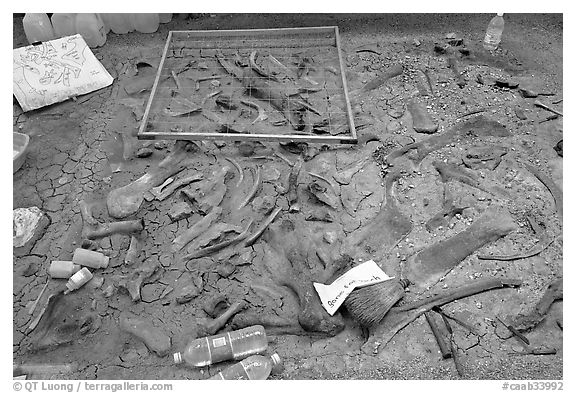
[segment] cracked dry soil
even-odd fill
[[[525,164],[545,175],[562,192],[562,158],[555,149],[562,136],[562,119],[533,104],[536,98],[562,112],[562,15],[507,14],[501,48],[491,55],[480,46],[490,15],[389,14],[337,15],[273,15],[221,14],[175,18],[152,34],[109,35],[105,45],[92,51],[115,79],[113,85],[82,97],[24,114],[15,101],[13,128],[32,137],[27,160],[13,178],[13,208],[38,206],[48,218],[27,245],[13,250],[13,363],[76,364],[76,368],[58,378],[81,379],[205,379],[230,363],[219,364],[199,370],[174,365],[171,356],[162,356],[119,327],[120,316],[128,312],[147,322],[170,339],[170,353],[182,350],[189,339],[201,334],[207,306],[223,295],[228,303],[245,301],[243,312],[276,318],[269,332],[269,352],[278,352],[285,368],[271,379],[563,379],[562,301],[554,301],[541,322],[523,332],[533,345],[556,349],[556,355],[517,355],[525,348],[497,319],[509,320],[533,308],[551,282],[562,277],[562,205]],[[390,67],[400,64],[404,72],[352,102],[360,141],[356,146],[311,147],[301,154],[272,143],[256,145],[256,153],[247,156],[237,143],[202,142],[193,153],[194,170],[207,177],[227,165],[220,220],[231,237],[245,229],[247,216],[259,226],[275,206],[282,209],[273,224],[252,246],[233,245],[207,256],[186,261],[171,248],[173,239],[203,218],[202,211],[186,212],[184,196],[177,191],[163,201],[146,201],[130,219],[143,219],[142,246],[133,265],[123,263],[132,238],[121,233],[96,240],[99,248],[111,258],[109,267],[94,272],[96,279],[62,299],[50,322],[45,319],[30,333],[27,328],[41,307],[30,316],[26,304],[35,300],[48,279],[47,295],[56,292],[64,281],[48,278],[48,266],[52,260],[68,260],[83,241],[80,201],[90,204],[93,218],[102,223],[112,221],[105,204],[109,192],[131,182],[153,168],[174,149],[174,142],[136,141],[135,135],[149,91],[129,95],[124,87],[136,76],[153,75],[169,30],[266,28],[334,25],[339,26],[349,91],[358,90]],[[305,333],[298,325],[299,302],[293,291],[277,283],[282,265],[267,245],[268,234],[289,219],[302,231],[307,246],[320,250],[332,260],[346,251],[357,261],[374,259],[389,276],[403,277],[411,255],[467,229],[491,206],[508,210],[517,228],[473,252],[430,287],[408,291],[400,304],[454,288],[467,282],[492,277],[520,278],[522,286],[486,292],[446,304],[443,310],[474,328],[474,333],[453,323],[454,347],[462,369],[460,376],[452,359],[443,360],[425,318],[416,319],[377,351],[366,350],[367,332],[342,309],[344,329],[334,336]],[[410,232],[389,250],[371,245],[344,250],[343,240],[372,221],[385,201],[385,177],[398,168],[403,170],[392,186],[397,209],[412,222]],[[436,136],[480,115],[503,125],[508,136],[458,135],[423,153],[419,149],[391,157],[389,153],[435,136],[415,132],[407,101],[416,98],[439,127]],[[140,300],[134,301],[118,282],[144,264],[152,268],[141,285]],[[290,213],[286,186],[293,164],[305,158],[296,184],[301,211]],[[312,181],[323,183],[315,174],[327,178],[337,197],[329,206],[314,199],[308,191]],[[536,255],[506,261],[477,257],[521,253],[537,244],[543,231],[553,242]],[[466,154],[485,147],[503,152],[496,166],[468,165],[475,158]],[[437,162],[458,166],[476,181],[440,180]],[[250,206],[239,213],[234,207],[249,193],[257,166],[261,169],[262,184]],[[455,51],[465,85],[461,88],[442,48]],[[465,208],[458,213],[443,215],[441,223],[429,221],[441,212],[449,194],[454,206]],[[14,47],[26,45],[20,17],[14,17]],[[425,69],[429,71],[431,92],[419,85]],[[245,170],[241,184],[230,158]],[[538,98],[522,96],[522,87],[538,92]],[[488,82],[492,80],[519,82],[518,86]],[[463,39],[463,45],[453,46],[454,36]],[[223,330],[232,329],[239,320],[233,319]],[[331,222],[309,219],[330,216]],[[185,286],[189,297],[180,301]],[[479,161],[491,164],[492,156]]]

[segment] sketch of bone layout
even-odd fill
[[[95,57],[81,36],[77,35],[65,37],[36,45],[32,45],[14,50],[13,69],[13,79],[14,93],[24,110],[34,109],[57,102],[110,85],[113,80],[103,66]]]

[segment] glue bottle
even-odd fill
[[[195,367],[201,367],[228,360],[240,360],[252,355],[261,353],[267,350],[268,344],[266,334],[263,326],[259,325],[255,325],[239,330],[207,337],[196,339],[189,343],[184,352],[178,352],[173,355],[175,364],[179,364],[184,361],[189,365]]]
[[[77,290],[93,278],[92,273],[88,269],[84,267],[78,271],[78,272],[71,276],[66,285],[67,290],[64,291],[64,294],[68,294],[70,292]]]
[[[281,360],[278,354],[275,353],[269,357],[258,355],[253,355],[221,371],[217,374],[208,379],[212,380],[266,380],[271,373],[279,370],[281,365]]]
[[[37,42],[43,42],[51,40],[55,38],[54,30],[51,22],[46,13],[26,13],[23,19],[23,27],[27,39],[30,44]]]

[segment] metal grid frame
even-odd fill
[[[358,142],[350,104],[340,46],[340,40],[337,26],[321,27],[262,29],[226,30],[170,31],[163,52],[156,76],[137,135],[138,139],[144,140],[165,139],[196,140],[208,140],[306,142],[334,144],[354,144]],[[184,58],[183,52],[189,49],[188,55],[198,55],[200,59],[210,61],[214,64],[218,64],[217,58],[202,57],[202,51],[228,52],[235,51],[237,57],[239,52],[257,49],[274,59],[272,47],[276,53],[285,53],[287,57],[278,56],[282,61],[293,55],[290,51],[312,50],[318,54],[328,50],[338,67],[333,67],[331,79],[324,79],[323,89],[316,91],[326,95],[321,98],[321,104],[327,108],[328,130],[332,127],[331,118],[331,108],[338,108],[339,121],[345,120],[345,126],[348,132],[335,135],[325,134],[303,133],[258,133],[236,132],[205,132],[200,126],[200,131],[188,132],[180,128],[187,127],[191,129],[202,116],[197,113],[162,121],[155,122],[153,118],[161,116],[158,102],[177,100],[174,88],[183,89],[170,63],[171,59]],[[205,71],[222,74],[218,78],[234,79],[220,64],[217,72],[209,67]],[[199,81],[195,80],[194,93],[200,93]],[[269,82],[271,77],[257,76]],[[206,100],[211,94],[206,95],[206,89],[202,89]],[[187,98],[183,97],[184,102],[192,104]],[[249,100],[263,102],[248,96]],[[263,106],[271,107],[265,100]],[[331,101],[342,100],[334,105]],[[180,51],[179,56],[175,56],[176,50]],[[172,129],[165,130],[172,124]],[[324,78],[329,74],[324,72]],[[249,41],[246,37],[254,39]],[[226,59],[233,61],[232,57]],[[165,86],[171,83],[171,87]]]

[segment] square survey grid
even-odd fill
[[[326,143],[356,143],[357,139],[348,96],[337,27],[325,27],[237,30],[183,31],[170,31],[163,55],[138,133],[138,139],[233,140],[300,141]]]

